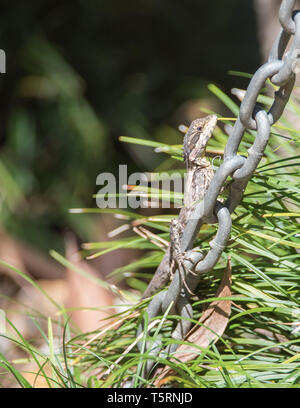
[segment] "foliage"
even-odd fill
[[[218,82],[228,89],[233,85],[232,77],[224,74],[229,67],[253,71],[259,62],[259,53],[256,41],[250,33],[255,31],[255,20],[251,0],[244,0],[244,6],[238,10],[238,0],[217,0],[212,4],[191,0],[188,7],[179,0],[157,1],[115,0],[111,2],[78,0],[72,3],[64,0],[58,2],[30,0],[19,4],[17,12],[12,3],[2,4],[0,16],[1,47],[7,54],[7,74],[1,77],[0,87],[1,93],[0,186],[1,204],[0,221],[5,230],[45,253],[51,248],[60,251],[64,249],[63,234],[66,229],[74,231],[80,240],[90,240],[95,234],[95,227],[88,217],[77,217],[68,213],[67,208],[92,205],[97,173],[105,171],[115,172],[119,163],[128,163],[132,171],[140,170],[146,164],[151,169],[160,162],[156,155],[136,147],[118,143],[117,138],[123,134],[146,139],[155,139],[169,143],[180,143],[180,137],[173,130],[179,115],[184,116],[180,108],[187,101],[208,96],[205,85],[207,80]],[[234,22],[235,29],[240,29],[240,41],[235,44],[236,34],[230,28]],[[206,59],[201,52],[201,42],[205,35]],[[188,20],[191,30],[183,29]],[[207,36],[207,29],[213,25],[214,29]],[[222,48],[218,43],[222,37]],[[216,7],[221,13],[215,13]]]
[[[293,130],[285,115],[277,126],[273,126],[271,139],[261,163],[248,185],[243,200],[233,215],[233,230],[228,247],[214,270],[200,282],[193,304],[195,323],[201,314],[204,306],[213,301],[229,255],[232,259],[232,312],[226,331],[216,344],[199,351],[199,356],[189,363],[171,362],[164,357],[156,358],[157,362],[171,366],[175,374],[166,380],[177,386],[189,387],[240,388],[299,387],[299,363],[300,353],[299,324],[300,318],[299,295],[300,278],[299,269],[300,246],[298,222],[299,216],[299,175],[297,170],[300,156],[297,152],[300,131]],[[51,337],[51,322],[49,322],[48,336],[43,333],[49,344],[50,356],[42,355],[29,344],[15,328],[16,337],[12,340],[22,345],[31,359],[36,360],[39,367],[39,375],[44,375],[49,386],[72,387],[100,387],[121,386],[129,379],[136,387],[151,386],[152,379],[144,380],[140,375],[143,365],[151,355],[139,352],[136,346],[136,332],[142,318],[146,327],[154,326],[149,336],[161,336],[165,345],[175,341],[170,336],[173,323],[179,316],[159,316],[154,322],[148,321],[145,312],[148,301],[137,303],[127,291],[118,294],[128,301],[124,311],[115,315],[106,329],[89,333],[67,334],[66,311],[60,308],[59,314],[66,317],[60,323],[64,329],[61,341],[62,351],[54,354]],[[120,238],[116,241],[87,244],[88,254],[99,256],[104,252],[113,251],[121,246],[140,249],[147,252],[140,259],[113,272],[115,282],[125,278],[129,286],[143,290],[146,285],[143,279],[148,275],[140,273],[142,269],[153,268],[159,264],[163,251],[145,238],[132,233],[130,237]],[[153,216],[142,216],[130,211],[121,212],[127,223],[138,219],[139,224],[152,229],[161,239],[168,239],[168,227],[172,214],[165,214]],[[213,150],[222,150],[226,142],[226,135],[218,127],[209,147]],[[3,358],[2,367],[12,373],[23,388],[29,386],[19,370]],[[204,249],[215,232],[215,226],[205,226],[197,239]],[[246,153],[255,136],[255,131],[246,135],[240,147],[241,155]],[[217,87],[209,87],[236,114],[237,108],[233,102],[228,100]],[[299,115],[298,100],[289,102],[288,109]],[[54,374],[50,379],[42,370],[46,363],[51,365]],[[179,163],[168,156],[167,163],[171,168]],[[145,328],[141,342],[145,342],[148,336]],[[91,209],[92,213],[101,213],[101,209]],[[264,102],[268,107],[270,100],[265,97]],[[110,211],[118,214],[119,209]],[[89,209],[81,209],[88,214]]]

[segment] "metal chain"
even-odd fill
[[[272,125],[279,120],[290,97],[295,81],[295,69],[299,61],[298,52],[300,55],[300,10],[293,11],[295,0],[283,0],[279,12],[279,19],[282,27],[273,45],[267,62],[258,69],[252,78],[240,106],[239,116],[233,128],[227,124],[224,129],[229,136],[224,153],[224,161],[216,172],[202,201],[196,205],[194,211],[183,232],[181,246],[182,252],[192,249],[195,238],[202,224],[218,224],[218,229],[215,237],[209,244],[211,248],[206,255],[199,260],[199,251],[196,266],[190,261],[185,261],[186,271],[193,267],[197,276],[189,273],[186,278],[186,284],[193,291],[196,287],[202,274],[209,272],[216,264],[225,248],[231,232],[231,214],[240,202],[248,182],[259,163],[269,140]],[[147,309],[149,320],[163,313],[176,313],[182,317],[171,335],[174,339],[183,340],[190,328],[190,320],[193,315],[192,307],[189,299],[190,295],[184,287],[179,271],[177,270],[168,289],[161,292],[154,296]],[[267,113],[257,102],[257,98],[267,79],[280,88],[275,93],[273,104]],[[145,344],[149,355],[156,356],[161,352],[161,356],[166,356],[175,351],[178,345],[174,344],[168,346],[166,350],[161,351],[161,340],[157,338]],[[256,131],[256,137],[253,144],[248,151],[247,158],[236,154],[242,138],[247,129]],[[228,197],[224,204],[217,199],[226,181],[229,176],[232,176]],[[144,377],[149,374],[154,362],[150,358],[144,371]],[[291,37],[293,38],[290,48],[286,51],[287,46]],[[140,325],[138,335],[142,332],[144,326]],[[141,341],[139,345],[141,351]]]

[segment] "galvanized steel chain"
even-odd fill
[[[252,78],[241,103],[239,116],[233,127],[226,125],[225,130],[229,136],[224,153],[224,160],[216,172],[202,201],[196,204],[192,215],[188,221],[183,233],[181,247],[183,252],[192,249],[195,239],[202,224],[218,224],[218,229],[215,237],[209,244],[211,248],[206,255],[195,253],[195,261],[184,261],[187,270],[192,267],[197,276],[188,273],[186,277],[186,283],[192,291],[196,288],[201,275],[210,271],[218,261],[225,248],[231,232],[231,214],[240,202],[248,182],[259,163],[263,155],[268,142],[272,125],[280,118],[287,103],[295,83],[295,73],[300,53],[300,11],[293,11],[295,0],[283,0],[279,12],[279,19],[282,27],[272,47],[268,61],[258,69]],[[173,339],[182,340],[190,328],[190,320],[193,315],[189,294],[183,284],[179,271],[177,270],[167,290],[162,291],[154,296],[147,309],[149,320],[168,311],[169,314],[176,311],[181,318],[172,334]],[[258,96],[267,79],[279,88],[275,93],[272,106],[267,113],[257,102]],[[145,345],[150,357],[159,355],[166,356],[175,351],[178,346],[174,343],[161,352],[161,339],[155,338]],[[248,156],[244,157],[237,154],[241,140],[246,130],[256,131],[256,136],[253,144],[248,151]],[[232,179],[227,200],[223,203],[217,198],[230,175]],[[147,376],[154,362],[150,358],[143,374]],[[292,42],[290,47],[287,51],[287,46],[292,36]],[[138,331],[139,335],[143,329],[142,324]]]

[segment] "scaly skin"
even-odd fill
[[[214,114],[206,117],[194,120],[191,124],[184,138],[184,155],[187,171],[187,176],[184,195],[184,207],[181,208],[178,218],[177,224],[180,228],[174,226],[177,230],[178,239],[180,244],[182,233],[193,210],[195,203],[202,200],[207,190],[214,173],[209,161],[205,158],[207,144],[212,134],[217,122],[217,118]],[[175,272],[176,266],[182,269],[178,263],[178,249],[174,255],[174,244],[178,247],[178,242],[172,244],[172,240],[175,234],[173,230],[171,234],[171,242],[165,254],[152,279],[143,295],[142,299],[149,297],[166,286],[170,279],[171,275]]]

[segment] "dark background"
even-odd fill
[[[0,164],[1,224],[4,231],[44,253],[52,248],[64,252],[63,232],[73,230],[78,238],[85,241],[95,238],[95,225],[93,217],[69,214],[68,209],[74,207],[96,207],[92,196],[97,190],[95,182],[97,174],[104,171],[116,173],[119,163],[128,164],[129,170],[145,171],[154,169],[162,159],[149,150],[118,142],[119,135],[161,140],[179,144],[182,139],[175,128],[180,122],[186,123],[201,114],[199,107],[213,108],[217,106],[207,88],[207,83],[215,83],[228,94],[231,87],[246,87],[247,81],[228,74],[228,69],[253,73],[261,63],[253,2],[249,0],[220,0],[208,1],[185,0],[39,1],[3,2],[0,8],[0,47],[6,51],[8,73],[1,75],[0,124]]]

